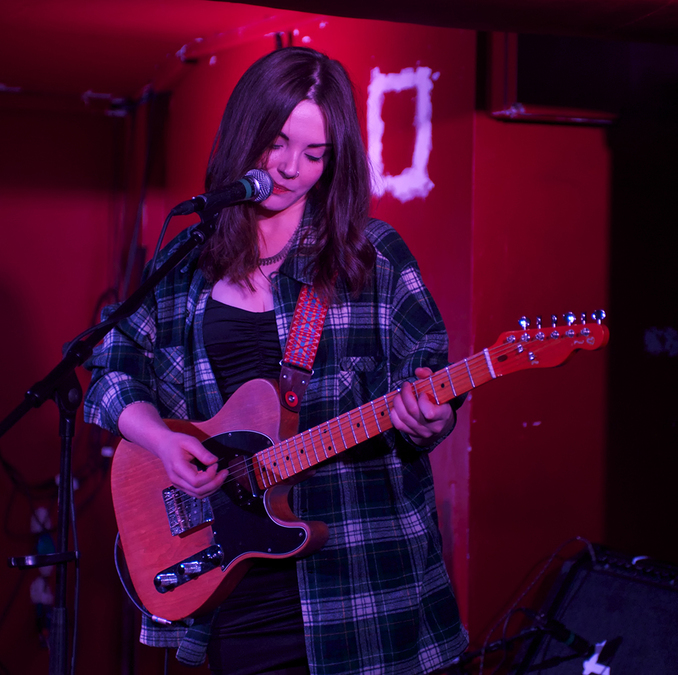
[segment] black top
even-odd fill
[[[259,671],[265,664],[268,670],[271,664],[294,663],[305,659],[305,652],[295,558],[274,560],[262,559],[256,562],[221,606],[213,627],[212,641],[209,652],[211,665],[218,671],[244,675]],[[244,383],[255,378],[279,379],[282,354],[278,336],[274,311],[253,312],[223,304],[209,296],[204,317],[203,340],[220,390],[225,401]],[[223,671],[215,664],[222,664],[222,659],[229,664]],[[251,641],[257,643],[256,656],[252,654]]]
[[[209,296],[204,317],[203,335],[204,343],[220,390],[226,401],[244,382],[257,378],[279,379],[282,354],[273,310],[262,312],[253,312],[223,304]]]

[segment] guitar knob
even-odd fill
[[[224,557],[224,553],[221,547],[217,545],[209,548],[206,552],[206,558],[211,564],[218,565],[222,564]]]
[[[606,313],[604,310],[600,309],[601,310],[597,310],[592,313],[591,318],[599,324],[606,318]]]

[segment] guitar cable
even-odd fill
[[[119,579],[128,597],[135,607],[145,616],[153,622],[168,626],[173,625],[177,623],[152,614],[144,607],[133,588],[120,541],[120,534],[117,532],[114,547],[114,562]]]
[[[114,547],[114,561],[117,574],[125,592],[132,603],[142,614],[155,623],[159,623],[163,625],[175,625],[182,622],[173,622],[151,614],[143,605],[133,588],[120,541],[120,533],[117,531]],[[169,671],[169,657],[170,649],[166,647],[164,651],[163,675],[168,675]]]

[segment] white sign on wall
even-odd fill
[[[431,92],[439,74],[426,67],[406,68],[397,73],[381,73],[378,67],[371,70],[371,79],[368,89],[367,112],[368,153],[372,167],[372,193],[377,196],[381,196],[387,191],[403,203],[418,197],[425,198],[434,186],[428,175],[428,163],[432,147],[432,113]],[[396,176],[385,174],[383,159],[383,138],[385,125],[381,116],[386,92],[399,92],[410,89],[416,91],[414,125],[416,134],[411,164]]]

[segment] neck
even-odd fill
[[[258,219],[260,250],[260,257],[265,258],[275,255],[290,241],[301,222],[304,211],[304,202],[292,205],[283,211],[273,212],[261,209]]]
[[[300,222],[303,216],[305,207],[305,200],[301,200],[283,211],[271,211],[259,206],[257,219],[260,232],[265,236],[270,233],[276,231],[285,231],[292,233],[296,228]]]

